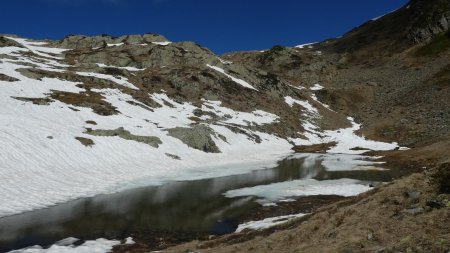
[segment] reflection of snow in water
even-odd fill
[[[312,179],[303,179],[299,180],[296,180],[284,182],[245,188],[227,191],[224,196],[231,198],[246,196],[254,196],[261,198],[258,202],[263,203],[278,201],[285,199],[286,197],[299,196],[328,195],[351,196],[357,195],[366,191],[370,190],[370,186],[362,184],[359,180],[348,179],[328,180],[320,181]]]
[[[276,205],[274,202],[286,201],[290,197],[322,195],[354,196],[364,192],[370,190],[370,187],[362,181],[351,179],[346,179],[328,180],[320,181],[312,179],[320,172],[319,166],[327,171],[346,171],[369,170],[383,170],[382,168],[376,167],[380,162],[375,161],[376,158],[358,155],[322,154],[297,154],[290,157],[296,159],[303,158],[302,171],[303,174],[302,179],[270,184],[231,190],[226,192],[225,196],[231,198],[247,196],[254,196],[259,198],[257,201],[265,206]]]
[[[360,155],[336,154],[296,154],[289,157],[292,159],[304,159],[304,167],[310,167],[316,165],[319,163],[328,171],[342,171],[365,170],[382,170],[382,168],[376,166],[384,163],[375,160],[379,157],[372,157]]]

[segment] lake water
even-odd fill
[[[153,186],[124,191],[119,193],[76,200],[48,208],[0,219],[0,252],[36,245],[47,246],[59,240],[69,237],[74,237],[86,240],[101,238],[99,237],[121,239],[134,234],[146,234],[171,233],[181,237],[187,234],[220,234],[234,232],[237,226],[236,217],[259,205],[252,197],[228,198],[223,195],[226,191],[247,187],[306,178],[325,180],[347,178],[360,180],[365,183],[389,181],[400,176],[401,172],[397,170],[378,170],[370,169],[360,170],[348,164],[348,157],[343,156],[335,158],[327,163],[321,156],[313,156],[291,157],[279,162],[277,167],[269,169],[256,170],[246,174],[192,181],[172,182],[159,186]]]

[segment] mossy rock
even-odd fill
[[[149,145],[153,147],[158,148],[161,143],[162,145],[162,141],[157,137],[151,136],[140,136],[131,134],[130,132],[126,130],[122,127],[119,128],[111,130],[109,130],[96,129],[96,130],[89,129],[84,133],[95,136],[111,137],[116,136],[126,140],[130,140],[143,143]]]
[[[211,136],[212,135],[216,135],[214,131],[210,128],[206,126],[202,125],[196,125],[190,128],[185,128],[179,127],[168,130],[170,136],[179,139],[184,143],[190,147],[196,149],[209,153],[221,153],[220,149],[216,145]]]

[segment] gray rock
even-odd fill
[[[403,213],[412,215],[416,215],[424,212],[425,211],[422,207],[418,207],[416,208],[405,209],[401,212]]]
[[[84,133],[95,136],[99,136],[110,137],[115,136],[119,137],[123,139],[135,141],[139,142],[144,143],[153,147],[158,148],[160,143],[162,145],[162,141],[157,137],[151,136],[140,136],[131,134],[130,132],[126,130],[122,127],[112,130],[103,130],[99,129],[93,130],[89,129]]]
[[[433,16],[429,17],[427,22],[411,29],[408,35],[408,38],[415,43],[419,43],[424,42],[431,40],[434,36],[448,31],[450,22],[450,12],[443,13],[434,13]]]
[[[221,153],[220,149],[216,145],[211,136],[216,134],[212,129],[204,125],[196,125],[190,128],[183,128],[179,127],[168,130],[170,136],[174,137],[181,140],[184,143],[190,147],[210,153]]]
[[[416,200],[420,198],[421,194],[421,192],[417,191],[408,191],[410,192],[406,192],[405,195],[409,198],[413,200]]]
[[[19,81],[19,79],[5,75],[0,73],[0,81],[4,81],[11,82]]]

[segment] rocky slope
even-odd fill
[[[223,59],[239,62],[277,74],[280,79],[301,84],[318,82],[325,87],[316,93],[318,99],[340,113],[351,115],[363,124],[360,132],[368,137],[386,141],[394,140],[413,149],[405,151],[376,152],[371,154],[383,155],[388,165],[417,173],[371,191],[351,200],[342,201],[319,210],[309,216],[300,218],[293,222],[260,232],[249,231],[206,241],[198,241],[172,248],[168,252],[198,251],[203,252],[450,252],[450,230],[447,225],[450,221],[449,202],[450,196],[448,191],[450,155],[450,82],[449,76],[450,42],[448,22],[450,1],[430,1],[412,0],[402,8],[354,29],[341,38],[295,48],[276,47],[264,52],[241,52],[225,55]]]

